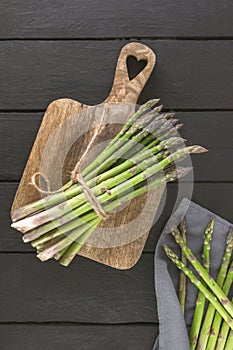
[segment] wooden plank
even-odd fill
[[[233,181],[233,169],[228,159],[232,158],[233,154],[233,140],[232,136],[233,124],[233,112],[180,112],[176,115],[184,125],[181,131],[182,136],[193,143],[203,145],[209,149],[209,153],[201,156],[193,156],[193,160],[195,168],[195,180],[202,181]],[[0,116],[0,180],[5,181],[9,180],[14,181],[19,181],[24,168],[36,135],[42,117],[42,113],[1,113]]]
[[[42,116],[41,114],[31,113],[20,114],[16,113],[8,114],[0,113],[0,162],[1,166],[0,173],[0,180],[19,180],[28,158],[41,122]]]
[[[1,19],[0,37],[3,38],[76,38],[83,38],[90,37],[94,38],[129,37],[163,37],[172,36],[189,37],[198,36],[211,37],[215,36],[220,37],[228,37],[233,35],[231,23],[233,12],[232,2],[229,0],[222,0],[220,7],[218,1],[206,0],[203,2],[198,2],[183,0],[161,0],[157,1],[149,0],[145,0],[143,4],[139,1],[127,0],[121,2],[102,0],[96,0],[95,2],[82,0],[77,1],[73,0],[68,0],[64,2],[57,0],[52,2],[44,0],[39,2],[35,0],[21,1],[9,0],[2,0],[0,5]]]
[[[108,325],[103,326],[101,325],[43,325],[6,325],[0,325],[1,343],[1,350],[7,350],[12,349],[17,350],[34,349],[32,350],[51,349],[62,350],[67,349],[71,350],[82,349],[94,350],[99,349],[107,350],[109,349],[116,350],[120,349],[131,350],[152,349],[154,342],[154,340],[158,333],[158,325]]]
[[[42,41],[0,41],[0,61],[1,81],[0,108],[5,110],[20,109],[45,109],[49,102],[58,98],[65,97],[76,99],[86,104],[96,104],[103,101],[108,95],[112,82],[116,61],[121,48],[125,45],[127,41]],[[151,97],[159,96],[165,104],[171,108],[216,109],[233,109],[232,90],[232,80],[233,68],[232,64],[233,48],[233,40],[225,41],[215,41],[145,40],[145,44],[151,47],[157,54],[157,66],[141,96],[140,101],[144,101]]]
[[[22,242],[20,236],[17,231],[12,229],[10,226],[11,222],[10,217],[10,212],[16,190],[17,190],[18,184],[10,183],[0,183],[0,191],[2,199],[1,214],[0,218],[1,228],[0,251],[25,251],[31,250],[28,246],[27,249]]]
[[[217,214],[232,222],[232,206],[233,184],[223,183],[196,183],[194,187],[193,200],[216,213]],[[9,183],[0,183],[0,192],[2,200],[0,223],[1,223],[1,230],[0,251],[12,251],[25,252],[32,251],[29,244],[22,243],[20,233],[10,228],[10,216],[9,218],[10,209],[17,186],[17,184]],[[168,219],[171,213],[176,200],[177,190],[177,184],[168,184],[168,191],[166,203],[162,213],[151,232],[144,251],[147,252],[153,252],[155,248],[155,244],[164,225]]]
[[[63,322],[104,323],[112,324],[116,323],[153,322],[158,322],[155,301],[153,275],[153,254],[144,254],[138,264],[130,270],[121,271],[99,264],[87,259],[80,257],[67,269],[61,266],[55,261],[51,261],[44,265],[30,254],[2,254],[0,255],[1,277],[1,309],[0,322],[48,322],[55,321]]]

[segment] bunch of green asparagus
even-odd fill
[[[190,331],[189,336],[191,350],[233,350],[233,299],[229,300],[229,294],[230,290],[233,285],[233,262],[231,258],[233,247],[233,231],[231,228],[227,235],[224,255],[222,259],[222,263],[216,281],[209,275],[210,267],[210,263],[211,241],[215,223],[214,219],[212,219],[205,230],[203,247],[202,262],[201,264],[187,245],[186,238],[186,227],[184,219],[180,222],[180,227],[175,229],[171,232],[181,249],[181,259],[165,244],[164,249],[167,255],[177,267],[181,270],[179,288],[179,298],[183,314],[185,311],[186,284],[186,278],[189,278],[192,283],[197,287],[199,291],[197,296],[195,309]],[[197,274],[194,274],[187,265],[187,261],[191,264]]]
[[[172,113],[162,113],[162,106],[156,106],[158,99],[149,101],[140,107],[103,151],[82,171],[82,175],[88,188],[92,193],[105,212],[110,213],[126,202],[164,183],[173,181],[185,175],[190,171],[190,167],[175,166],[177,162],[183,160],[189,153],[201,153],[207,150],[200,146],[192,146],[186,147],[182,138],[178,135],[177,130],[183,125],[179,124]],[[23,233],[23,242],[30,242],[37,251],[37,256],[42,262],[52,258],[57,259],[63,265],[67,267],[86,242],[95,229],[103,220],[94,209],[83,190],[82,186],[78,183],[69,182],[59,191],[28,205],[15,210],[12,217],[13,221],[12,226]]]

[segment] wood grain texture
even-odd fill
[[[119,51],[128,41],[39,41],[0,41],[0,62],[1,82],[0,109],[13,110],[24,109],[45,109],[51,101],[65,97],[77,100],[85,104],[94,105],[102,102],[109,94],[113,79],[113,74]],[[155,97],[161,97],[164,104],[170,108],[184,109],[188,108],[197,109],[233,109],[232,91],[233,85],[232,77],[233,73],[232,59],[233,55],[233,40],[225,41],[195,41],[143,40],[143,42],[156,52],[157,58],[156,68],[139,99],[139,103]]]
[[[116,270],[81,257],[76,258],[73,264],[67,270],[55,261],[50,261],[46,264],[43,264],[30,254],[0,254],[1,278],[1,307],[0,322],[53,322],[70,322],[119,324],[139,322],[158,322],[154,292],[153,269],[153,254],[144,254],[137,265],[133,269],[125,271]]]
[[[1,350],[30,350],[28,349],[39,350],[43,349],[50,350],[62,350],[66,349],[73,350],[81,349],[90,350],[102,349],[107,350],[111,349],[116,350],[122,349],[127,350],[133,350],[152,349],[154,340],[158,333],[158,325],[115,325],[68,325],[19,325],[14,326],[8,325],[0,325],[1,345]]]
[[[59,170],[63,168],[64,179],[63,184],[69,182],[69,175],[78,161],[78,157],[87,147],[92,137],[86,132],[82,141],[77,135],[77,130],[85,130],[90,131],[94,126],[99,115],[104,113],[105,120],[110,122],[110,115],[114,109],[115,103],[128,103],[127,112],[125,120],[134,112],[135,105],[139,96],[154,68],[156,60],[154,52],[148,47],[139,43],[129,43],[122,48],[117,62],[112,89],[103,106],[96,106],[97,110],[70,99],[62,99],[52,102],[47,109],[24,171],[12,207],[12,213],[18,208],[33,202],[41,198],[41,194],[31,186],[31,178],[35,173],[42,172],[50,182],[59,183],[60,175]],[[135,228],[125,226],[136,220],[146,204],[146,195],[133,199],[126,208],[111,215],[102,225],[96,242],[84,246],[79,250],[78,254],[118,269],[128,269],[135,265],[141,255],[149,233],[149,228],[157,209],[165,186],[163,185],[154,190],[153,209],[148,207],[140,223],[140,228],[135,236]],[[133,55],[138,61],[143,60],[148,63],[134,78],[130,79],[127,66],[127,59]],[[111,128],[107,129],[107,139],[113,139],[118,129],[112,123]],[[53,136],[54,141],[48,148],[49,157],[43,158],[46,151],[46,147],[54,134],[62,128],[62,132],[57,137]],[[111,239],[109,229],[118,227],[124,229],[124,235],[113,231]],[[63,160],[63,153],[66,148],[70,151]],[[116,241],[115,246],[111,244],[114,237]],[[119,111],[126,113],[123,107]],[[58,188],[55,184],[56,189],[62,187],[62,182]],[[42,162],[45,166],[41,171]],[[103,245],[107,238],[107,244]],[[72,134],[75,129],[75,135]],[[51,148],[53,151],[51,156]]]
[[[232,222],[232,202],[233,184],[225,183],[196,183],[194,187],[193,200],[199,204],[207,208],[217,214]],[[0,192],[3,199],[2,204],[0,223],[2,228],[5,229],[1,231],[0,252],[33,252],[33,250],[29,244],[24,244],[21,239],[21,234],[15,230],[10,228],[10,209],[18,183],[0,183]],[[159,219],[151,230],[144,252],[154,252],[155,246],[161,232],[173,209],[177,194],[177,184],[169,184],[167,194],[166,204]],[[34,259],[33,255],[30,259]]]
[[[192,157],[195,167],[195,181],[233,181],[233,169],[229,160],[233,155],[233,140],[232,136],[233,124],[233,112],[200,112],[178,112],[177,116],[184,125],[180,132],[182,136],[188,140],[193,144],[200,144],[209,149],[209,153]],[[21,176],[41,122],[42,118],[42,113],[0,113],[0,180],[5,181],[9,180],[18,182]]]
[[[64,2],[57,0],[52,1],[42,0],[39,3],[35,0],[20,1],[10,0],[1,0],[0,9],[2,15],[0,33],[0,38],[98,38],[147,37],[215,37],[233,37],[233,32],[231,23],[233,12],[232,0],[221,0],[221,6],[217,0],[206,0],[202,2],[189,0],[145,0],[144,2],[131,0],[120,1],[112,0],[67,0]]]

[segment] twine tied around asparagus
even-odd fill
[[[89,203],[98,216],[105,220],[109,217],[111,213],[107,213],[97,198],[88,186],[83,177],[81,171],[81,167],[82,163],[93,144],[97,136],[101,133],[105,126],[103,122],[106,108],[104,104],[103,109],[103,114],[102,112],[100,123],[94,128],[94,132],[88,145],[80,158],[71,172],[70,179],[70,183],[66,190],[70,188],[74,184],[79,183],[83,192],[85,195]],[[40,172],[35,172],[32,176],[29,184],[33,186],[36,190],[42,194],[49,195],[61,192],[64,190],[61,189],[53,191],[51,190],[50,183],[47,177]],[[37,176],[41,176],[46,184],[48,190],[43,190],[37,183]]]

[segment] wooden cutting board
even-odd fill
[[[40,170],[40,164],[42,159],[45,146],[52,134],[72,116],[74,116],[75,123],[81,130],[84,126],[80,121],[79,114],[85,110],[86,106],[79,102],[71,99],[63,98],[52,102],[48,107],[46,111],[29,158],[17,191],[12,207],[12,212],[18,208],[41,198],[41,194],[30,184],[32,175]],[[155,65],[156,59],[154,52],[146,46],[140,43],[129,43],[123,47],[118,58],[112,90],[103,104],[126,103],[136,104],[137,100]],[[148,227],[144,229],[142,224],[141,235],[131,242],[129,238],[129,243],[111,248],[104,248],[89,246],[85,246],[79,251],[79,255],[86,257],[107,265],[120,269],[128,269],[135,265],[142,253],[147,238],[149,233]],[[106,227],[124,227],[125,224],[132,221],[140,214],[144,207],[147,196],[143,195],[135,199],[125,208],[116,214],[113,213],[103,224],[101,230],[105,230]],[[71,146],[71,149],[63,164],[63,178],[64,182],[68,182],[70,172],[73,168],[83,147],[85,148],[90,140],[90,135],[87,134]],[[132,55],[138,60],[145,60],[147,63],[143,70],[134,78],[130,80],[127,67],[127,58]],[[151,224],[156,213],[164,190],[164,185],[156,189],[153,193],[153,204],[152,213],[149,213]],[[116,119],[116,124],[112,124],[105,130],[104,135],[100,136],[99,140],[102,141],[101,137],[108,139],[114,137],[119,130],[119,126]],[[60,160],[59,155],[62,149],[65,140],[60,140],[53,148],[51,152],[55,159]],[[55,166],[54,159],[46,163],[47,168],[51,171]],[[91,123],[91,119],[87,122]]]

